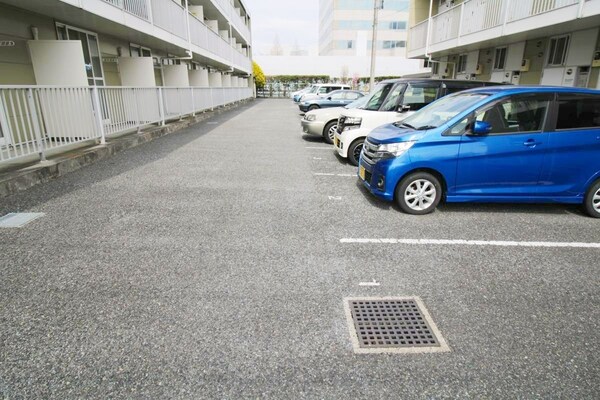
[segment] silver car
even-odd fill
[[[317,109],[306,112],[301,121],[301,124],[303,132],[311,135],[322,136],[326,143],[333,144],[334,135],[337,128],[337,121],[342,111],[342,110],[360,107],[365,104],[370,96],[364,96],[344,107],[340,107]]]

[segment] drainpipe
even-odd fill
[[[433,0],[430,0],[429,10],[428,23],[426,38],[426,45],[425,56],[430,62],[431,60],[431,56],[429,53],[429,48],[430,38],[432,26],[431,19],[432,21],[432,14]]]

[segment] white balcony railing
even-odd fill
[[[250,30],[246,24],[244,19],[235,8],[231,0],[214,0],[215,3],[220,10],[223,15],[228,19],[236,30],[248,41],[250,41]]]
[[[56,154],[80,143],[98,141],[116,134],[134,130],[153,123],[160,123],[252,97],[252,89],[247,87],[219,88],[158,88],[108,87],[54,87],[32,86],[0,86],[0,164],[17,159],[39,155],[43,160],[46,154]]]
[[[104,0],[104,1],[122,9],[145,20],[149,21],[149,12],[147,0]]]
[[[414,52],[420,50],[421,54],[426,46],[427,30],[430,29],[430,47],[448,41],[452,41],[442,45],[442,48],[459,46],[462,37],[475,34],[496,28],[493,37],[505,34],[504,28],[510,28],[511,23],[567,7],[599,0],[467,0],[431,18],[431,28],[427,20],[422,22],[410,28],[409,39],[409,56],[415,56]],[[479,37],[471,37],[471,40],[480,41]],[[527,27],[521,24],[518,29],[527,29]]]
[[[173,0],[102,0],[142,19],[184,40],[188,40],[185,8]],[[211,29],[189,12],[187,16],[190,30],[190,39],[191,43],[214,54],[229,64],[249,72],[251,71],[251,63],[249,58],[243,54],[233,45]],[[216,0],[225,15],[249,41],[250,33],[243,19],[228,0]]]
[[[171,0],[151,0],[153,21],[155,25],[175,35],[187,40],[187,31],[185,17],[186,13],[185,8]]]

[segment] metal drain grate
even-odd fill
[[[347,317],[355,352],[360,353],[382,353],[386,352],[401,353],[442,352],[450,351],[448,346],[430,317],[421,300],[417,297],[408,297],[404,298],[345,298],[345,305]]]
[[[10,213],[0,218],[0,228],[18,228],[23,226],[36,219],[41,217],[45,215],[44,213]]]

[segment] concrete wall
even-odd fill
[[[36,85],[34,72],[27,45],[27,41],[34,39],[31,30],[31,26],[38,27],[39,39],[46,40],[53,40],[57,38],[53,20],[36,14],[19,10],[0,4],[0,40],[13,41],[16,45],[12,47],[4,47],[0,48],[0,84],[5,85]]]

